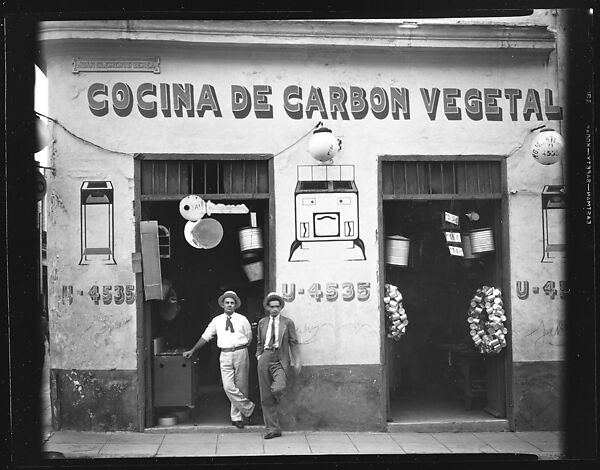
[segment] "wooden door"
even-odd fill
[[[506,357],[506,349],[503,349],[499,355],[490,355],[485,357],[486,371],[486,405],[485,410],[489,413],[498,418],[506,418],[506,369],[505,365]],[[507,229],[502,222],[501,202],[494,203],[494,226],[493,228],[495,240],[495,286],[501,288],[504,301],[510,293],[503,291],[503,256],[502,229]],[[507,304],[505,303],[505,309],[507,308]],[[505,310],[507,316],[509,312]]]

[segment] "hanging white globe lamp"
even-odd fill
[[[35,121],[36,133],[34,143],[34,153],[38,153],[49,145],[50,141],[50,134],[46,123],[36,116]]]
[[[334,136],[331,130],[325,127],[320,127],[313,132],[313,133],[308,144],[308,151],[314,159],[323,163],[331,160],[341,148],[342,141]]]
[[[550,165],[556,163],[561,159],[564,148],[564,141],[561,135],[557,132],[551,129],[544,129],[536,136],[532,143],[531,148],[532,157],[539,163],[545,165]]]

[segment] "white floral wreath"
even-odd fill
[[[402,295],[398,290],[398,288],[394,285],[386,283],[385,288],[384,303],[386,315],[387,337],[395,340],[399,340],[401,336],[405,334],[408,323],[407,315],[402,305]]]
[[[499,354],[502,349],[506,347],[506,336],[508,331],[503,322],[506,320],[501,293],[500,289],[487,286],[483,286],[482,288],[478,288],[470,302],[467,321],[469,322],[470,334],[475,346],[481,354]]]

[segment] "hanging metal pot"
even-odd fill
[[[210,249],[216,247],[221,242],[223,235],[223,228],[220,222],[212,218],[205,218],[197,221],[198,222],[188,221],[184,228],[184,235],[189,244],[195,248],[200,249]]]

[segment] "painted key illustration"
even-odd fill
[[[199,195],[190,195],[183,198],[180,202],[179,208],[182,216],[189,221],[198,221],[206,215],[210,216],[212,214],[245,214],[249,212],[248,207],[244,204],[232,204],[214,203],[210,201],[204,201]]]

